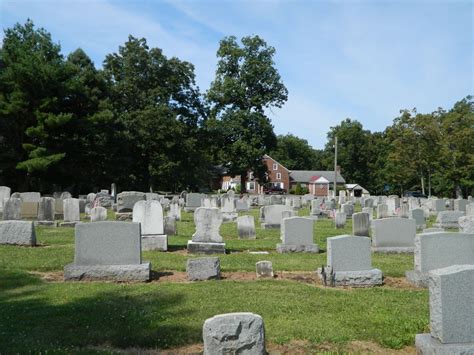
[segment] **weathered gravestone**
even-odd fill
[[[21,199],[19,198],[10,197],[9,199],[5,199],[4,201],[3,210],[3,220],[21,220]]]
[[[64,217],[63,202],[64,201],[59,198],[55,198],[55,219],[63,219]]]
[[[236,211],[239,212],[245,212],[249,211],[249,206],[246,200],[241,199],[236,201]]]
[[[194,213],[194,219],[196,230],[192,237],[192,240],[188,241],[187,248],[189,253],[202,253],[206,254],[219,253],[225,254],[225,244],[219,233],[220,227],[222,223],[222,214],[219,208],[208,208],[198,207]]]
[[[21,205],[21,218],[24,219],[36,219],[38,214],[38,208],[39,200],[38,202],[34,202],[26,201],[22,200]]]
[[[348,235],[332,237],[327,239],[327,267],[318,269],[318,274],[319,278],[328,282],[333,281],[335,286],[368,286],[381,285],[383,282],[383,275],[381,271],[372,267],[371,262],[371,240],[367,237],[360,237]],[[334,280],[329,280],[331,276]]]
[[[293,211],[293,208],[283,205],[271,205],[267,206],[260,207],[260,213],[261,229],[276,229],[280,227],[282,220],[282,211]]]
[[[398,211],[398,216],[402,218],[409,218],[409,214],[410,210],[409,209],[409,205],[405,203],[402,203]]]
[[[454,210],[456,211],[460,211],[465,212],[466,210],[466,206],[468,205],[469,201],[466,199],[457,199],[455,200],[454,201]]]
[[[3,210],[4,199],[9,199],[11,194],[11,188],[6,186],[0,186],[0,212],[4,211]]]
[[[93,207],[90,211],[90,220],[91,222],[95,222],[106,221],[107,219],[107,210],[105,207],[97,206],[98,207]]]
[[[415,340],[416,348],[418,354],[429,355],[433,354],[442,355],[462,354],[467,355],[474,354],[474,265],[457,265],[431,271],[429,274],[430,308],[430,322],[431,334],[417,334]]]
[[[145,198],[147,201],[154,200],[160,200],[161,196],[159,194],[151,192],[147,192],[146,194],[145,192]]]
[[[388,207],[386,204],[382,203],[377,205],[376,216],[377,219],[387,218],[388,216]]]
[[[460,226],[459,231],[465,233],[469,233],[474,234],[474,215],[470,215],[468,216],[460,217],[458,221],[459,225]]]
[[[262,277],[266,277],[273,278],[274,276],[273,270],[272,263],[271,261],[260,261],[256,263],[256,275],[258,278]]]
[[[292,210],[288,210],[286,211],[282,211],[281,215],[282,221],[284,218],[288,218],[297,216],[297,212]],[[315,216],[309,216],[309,218],[316,219],[318,218]]]
[[[148,200],[146,201],[139,201],[134,205],[133,212],[133,222],[141,223],[142,246],[142,250],[158,250],[167,251],[167,235],[164,234],[164,229],[163,210],[159,201],[155,200]]]
[[[187,212],[191,212],[196,210],[197,208],[201,207],[201,202],[202,198],[204,198],[207,196],[205,194],[197,193],[187,193],[186,196],[186,204],[184,210]]]
[[[150,278],[150,263],[143,263],[141,256],[141,243],[140,224],[131,222],[102,221],[104,222],[86,223],[77,223],[75,230],[75,256],[74,263],[66,265],[64,269],[64,279],[77,281],[89,279],[123,281],[148,281]]]
[[[64,191],[66,192],[62,192],[60,196],[61,201],[62,200],[66,199],[73,198],[70,192]]]
[[[146,194],[141,192],[131,191],[125,191],[117,194],[117,212],[115,216],[117,220],[124,221],[133,219],[133,211],[134,207],[137,202],[146,200]]]
[[[240,239],[256,239],[256,234],[254,216],[245,215],[237,218],[237,226],[238,234]]]
[[[169,206],[168,216],[175,218],[176,221],[180,221],[181,219],[181,208],[178,202],[171,202]]]
[[[369,214],[364,212],[359,212],[361,213],[354,213],[352,216],[352,229],[353,233],[351,233],[355,236],[364,236],[368,237],[369,235],[370,221]]]
[[[9,220],[7,221],[0,221],[0,244],[8,244],[19,245],[36,246],[36,238],[34,224],[30,221],[25,221]]]
[[[51,197],[42,197],[40,200],[38,207],[38,218],[37,224],[40,225],[52,226],[55,225],[55,199]]]
[[[30,202],[37,203],[40,201],[41,195],[39,192],[23,192],[19,194],[22,201],[23,202]]]
[[[203,258],[195,258],[187,260],[187,268],[186,266],[187,279],[191,281],[201,281],[215,279],[221,279],[220,262],[219,257],[205,257]]]
[[[276,249],[278,253],[297,252],[303,252],[318,253],[319,249],[318,245],[314,244],[313,237],[313,230],[314,220],[309,218],[301,217],[292,217],[283,219],[281,227],[281,239],[282,243],[276,245]]]
[[[400,200],[398,196],[389,196],[386,201],[385,204],[387,205],[388,213],[389,216],[395,216],[398,209],[399,207],[400,209]]]
[[[80,221],[80,217],[79,200],[74,198],[71,198],[63,200],[63,204],[64,222],[59,225],[61,226],[70,227],[74,227],[76,223]]]
[[[346,223],[347,217],[345,213],[343,212],[336,212],[335,215],[335,228],[338,229],[344,228]]]
[[[466,216],[473,215],[474,215],[474,203],[471,203],[466,206]]]
[[[464,216],[466,212],[456,211],[441,211],[443,212],[439,212],[436,219],[436,223],[433,224],[434,227],[447,228],[459,228],[459,218]]]
[[[225,222],[234,221],[238,218],[238,214],[236,211],[236,202],[234,198],[232,197],[226,197],[228,198],[223,198],[221,202],[221,210],[224,223]]]
[[[425,216],[424,218],[424,213],[423,209],[419,208],[417,208],[409,211],[409,218],[415,220],[417,229],[422,229],[426,227]]]
[[[417,286],[422,287],[427,287],[428,283],[428,273],[433,270],[459,264],[474,264],[474,234],[450,232],[436,232],[434,233],[418,234],[415,238],[415,254],[414,258],[415,270],[406,272],[406,277],[408,281]]]
[[[444,200],[442,199],[433,199],[435,200],[430,200],[430,210],[432,211],[431,214],[433,215],[437,215],[439,212],[447,210],[446,209],[446,205]]]
[[[175,217],[170,216],[166,216],[165,218],[164,216],[164,234],[168,236],[171,235],[177,235],[177,223]]]
[[[350,204],[351,203],[348,203],[341,205],[341,212],[343,212],[345,213],[347,218],[351,218],[353,213],[354,213],[354,205]]]
[[[369,221],[372,221],[373,220],[373,216],[374,208],[372,207],[363,207],[362,210],[362,212],[368,213],[369,217]]]
[[[373,249],[375,252],[396,253],[412,253],[414,250],[414,242],[416,231],[416,223],[414,219],[398,218],[385,218],[383,219],[373,220],[371,224],[371,232]]]
[[[262,317],[256,314],[250,313],[230,313],[215,316],[206,320],[203,327],[204,355],[227,354],[256,355],[262,355],[266,354],[265,347],[264,323]]]

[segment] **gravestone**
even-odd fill
[[[133,222],[140,223],[141,227],[142,243],[142,250],[146,251],[149,250],[156,250],[167,251],[167,235],[164,234],[164,229],[163,210],[159,201],[155,200],[150,200],[144,201],[142,200],[135,203],[133,210]]]
[[[201,207],[201,199],[207,196],[205,194],[197,193],[187,193],[186,196],[186,204],[184,210],[187,212],[192,212],[196,210],[197,208]]]
[[[466,199],[457,199],[455,200],[454,201],[454,211],[459,211],[466,212],[466,206],[468,205],[469,201]]]
[[[22,201],[23,202],[30,202],[39,203],[41,196],[42,195],[38,192],[23,192],[19,194]]]
[[[374,200],[372,198],[368,198],[364,200],[364,204],[363,204],[362,208],[373,208],[374,206]]]
[[[74,227],[76,223],[80,221],[79,199],[72,198],[68,199],[67,199],[63,200],[63,202],[64,222],[60,224],[60,226],[69,227]]]
[[[147,192],[146,194],[145,192],[145,199],[146,201],[155,200],[160,200],[161,196],[159,194],[151,192]]]
[[[238,234],[240,239],[256,239],[256,234],[254,216],[245,215],[237,218],[237,226]]]
[[[219,233],[220,227],[222,223],[222,214],[219,208],[208,208],[198,207],[194,213],[194,221],[196,228],[196,230],[192,237],[192,240],[188,241],[187,248],[189,253],[202,253],[206,254],[219,253],[225,254],[225,244]]]
[[[386,218],[388,217],[388,207],[387,205],[382,203],[377,205],[377,217],[375,218],[379,219]]]
[[[55,198],[55,219],[63,219],[64,217],[63,202],[64,201],[58,198]]]
[[[38,219],[37,224],[40,225],[52,226],[55,225],[55,199],[51,197],[42,197],[38,205]]]
[[[431,210],[433,211],[432,215],[437,215],[439,212],[446,211],[446,205],[444,200],[442,199],[434,199],[436,200],[431,200]]]
[[[314,244],[313,237],[313,230],[314,220],[309,218],[301,217],[292,217],[283,219],[281,227],[281,241],[283,242],[277,245],[276,249],[278,253],[297,252],[319,253],[319,249],[318,245]]]
[[[187,268],[186,266],[187,279],[191,281],[201,281],[215,279],[219,280],[221,277],[220,265],[220,261],[218,257],[206,257],[202,258],[187,259]]]
[[[238,214],[236,211],[236,204],[235,199],[231,197],[226,197],[228,198],[223,198],[221,201],[221,209],[223,220],[223,222],[228,222],[237,220]]]
[[[274,276],[273,270],[272,263],[271,261],[260,261],[256,263],[256,275],[258,278],[262,277],[266,277],[273,278]]]
[[[151,267],[150,263],[143,263],[141,256],[141,243],[140,224],[131,222],[103,221],[104,222],[84,223],[77,223],[75,230],[75,254],[74,263],[66,265],[64,269],[64,279],[73,281],[88,280],[140,281],[146,281],[150,280],[150,273]]]
[[[473,215],[474,215],[474,203],[471,203],[466,206],[466,216]]]
[[[404,218],[409,218],[409,208],[408,204],[404,203],[402,205],[401,203],[398,213],[399,217]]]
[[[474,215],[470,215],[468,216],[460,217],[458,221],[459,225],[460,226],[459,231],[465,233],[469,233],[474,234]]]
[[[173,235],[177,235],[177,223],[175,218],[171,216],[167,216],[165,217],[164,218],[164,234],[168,236]]]
[[[107,210],[105,207],[97,206],[98,207],[93,207],[90,211],[90,220],[91,222],[95,222],[106,221],[107,219]]]
[[[388,216],[394,216],[398,213],[396,213],[397,210],[400,206],[400,200],[398,196],[389,196],[386,201],[385,203],[387,206],[388,212]]]
[[[3,210],[4,199],[9,199],[11,195],[11,188],[6,186],[0,186],[0,212],[4,211]]]
[[[417,286],[422,287],[427,287],[428,281],[428,273],[433,270],[459,264],[474,264],[474,234],[450,232],[436,232],[434,233],[418,234],[415,238],[415,256],[414,258],[415,270],[406,272],[406,277],[408,281]]]
[[[322,214],[321,203],[322,205],[322,200],[318,198],[316,198],[311,201],[311,210],[310,215],[313,216],[319,216]]]
[[[414,242],[416,231],[416,222],[412,219],[393,217],[395,218],[388,218],[373,220],[371,224],[371,231],[373,251],[377,252],[392,253],[412,253],[414,250]]]
[[[293,211],[293,208],[283,205],[271,205],[267,206],[260,207],[260,213],[261,229],[275,229],[280,228],[282,221],[282,211]]]
[[[459,228],[459,218],[464,216],[466,212],[456,211],[441,211],[443,212],[439,212],[436,219],[436,223],[433,224],[434,227],[447,228]]]
[[[142,192],[132,191],[125,191],[117,194],[117,208],[116,219],[122,221],[133,219],[133,211],[134,207],[137,202],[146,200],[146,194]]]
[[[245,200],[241,199],[236,201],[236,211],[239,212],[245,212],[249,211],[249,206],[247,202]]]
[[[227,354],[258,355],[262,355],[266,354],[265,347],[264,323],[262,317],[256,314],[250,313],[230,313],[215,316],[206,320],[203,327],[204,355]]]
[[[424,213],[423,209],[419,208],[417,208],[409,211],[409,218],[415,220],[417,229],[421,229],[426,228],[426,224],[425,220]]]
[[[368,213],[369,217],[369,221],[372,221],[373,219],[373,212],[374,208],[372,207],[364,207],[363,209],[362,207],[362,212]]]
[[[21,218],[24,219],[36,219],[38,214],[38,206],[39,202],[27,202],[22,200],[21,205]]]
[[[343,212],[336,212],[335,215],[335,228],[338,229],[345,228],[345,226],[347,218],[346,214]]]
[[[70,192],[64,191],[66,192],[62,192],[60,196],[61,201],[62,200],[66,199],[73,198]]]
[[[0,244],[10,244],[17,245],[36,246],[36,241],[35,228],[33,222],[29,221],[6,220],[4,221],[0,221]]]
[[[346,216],[348,219],[352,217],[352,215],[354,212],[354,206],[351,204],[348,203],[341,205],[341,212],[343,212],[347,215]]]
[[[369,236],[369,232],[370,224],[369,214],[364,212],[359,212],[361,213],[354,213],[352,216],[352,229],[353,233],[351,233],[355,236],[363,236],[367,237]]]
[[[371,240],[367,237],[362,237],[347,235],[339,236],[327,238],[327,267],[323,270],[322,268],[317,271],[319,278],[327,280],[332,273],[335,286],[356,286],[361,287],[379,285],[383,284],[383,275],[380,270],[372,267],[371,262]]]
[[[4,201],[3,208],[3,220],[21,220],[21,199],[19,198],[10,197],[9,199],[5,199]]]
[[[288,218],[297,216],[297,212],[292,210],[287,210],[289,211],[282,211],[282,221],[284,218]],[[310,216],[310,218],[314,219],[318,219],[317,218],[316,216]]]
[[[430,322],[431,334],[417,334],[415,338],[415,343],[418,354],[438,354],[442,355],[461,354],[474,354],[474,265],[457,265],[434,270],[429,273],[430,309]]]
[[[176,221],[180,221],[181,219],[181,208],[178,202],[171,202],[169,206],[168,216],[175,218]]]

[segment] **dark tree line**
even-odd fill
[[[59,46],[44,29],[37,29],[29,19],[25,24],[6,29],[0,53],[0,185],[9,185],[15,190],[38,190],[44,192],[67,190],[75,193],[92,191],[115,182],[122,189],[177,191],[209,186],[214,175],[224,171],[232,175],[243,175],[249,169],[263,180],[266,172],[260,157],[267,152],[290,169],[304,169],[333,170],[333,135],[339,136],[339,164],[347,181],[359,183],[373,192],[398,192],[408,189],[432,188],[433,192],[451,195],[458,189],[472,194],[474,163],[473,147],[474,133],[473,103],[471,97],[461,100],[449,111],[439,110],[431,114],[420,114],[415,111],[403,111],[385,131],[371,133],[358,122],[348,119],[330,130],[326,147],[322,150],[314,150],[306,141],[291,135],[276,137],[266,110],[284,105],[288,92],[274,64],[275,49],[258,36],[244,37],[240,42],[234,37],[226,37],[220,42],[215,80],[204,94],[196,84],[193,64],[174,57],[168,59],[160,48],[150,48],[145,40],[131,37],[114,53],[108,54],[103,61],[103,69],[98,69],[81,48],[64,57]]]

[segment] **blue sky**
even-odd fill
[[[289,100],[282,109],[273,109],[269,114],[278,134],[291,133],[308,140],[314,148],[323,148],[328,130],[347,117],[359,120],[367,130],[379,131],[390,125],[401,109],[416,107],[419,112],[432,112],[439,107],[450,108],[457,101],[474,92],[473,81],[474,6],[472,1],[327,1],[291,0],[281,1],[259,0],[247,1],[211,0],[164,1],[138,0],[134,1],[78,0],[0,0],[0,24],[6,29],[17,22],[24,23],[28,17],[52,34],[53,40],[60,43],[65,55],[81,46],[99,68],[106,54],[117,51],[119,45],[125,42],[129,34],[146,38],[150,46],[162,48],[166,56],[175,56],[194,63],[197,82],[203,92],[207,89],[214,76],[217,60],[215,55],[220,39],[231,34],[240,37],[257,34],[276,48],[275,63],[289,92]]]

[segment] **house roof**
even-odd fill
[[[362,190],[364,194],[365,193],[370,193],[367,190],[360,185],[358,184],[345,184],[346,189],[349,190]]]
[[[290,179],[296,182],[304,183],[308,183],[313,176],[323,177],[330,182],[334,182],[334,171],[316,171],[298,170],[294,170],[290,172]],[[346,184],[344,179],[338,171],[337,173],[337,183]]]
[[[314,176],[310,179],[310,183],[317,183],[321,184],[325,183],[329,183],[329,182],[325,177],[321,176]]]

